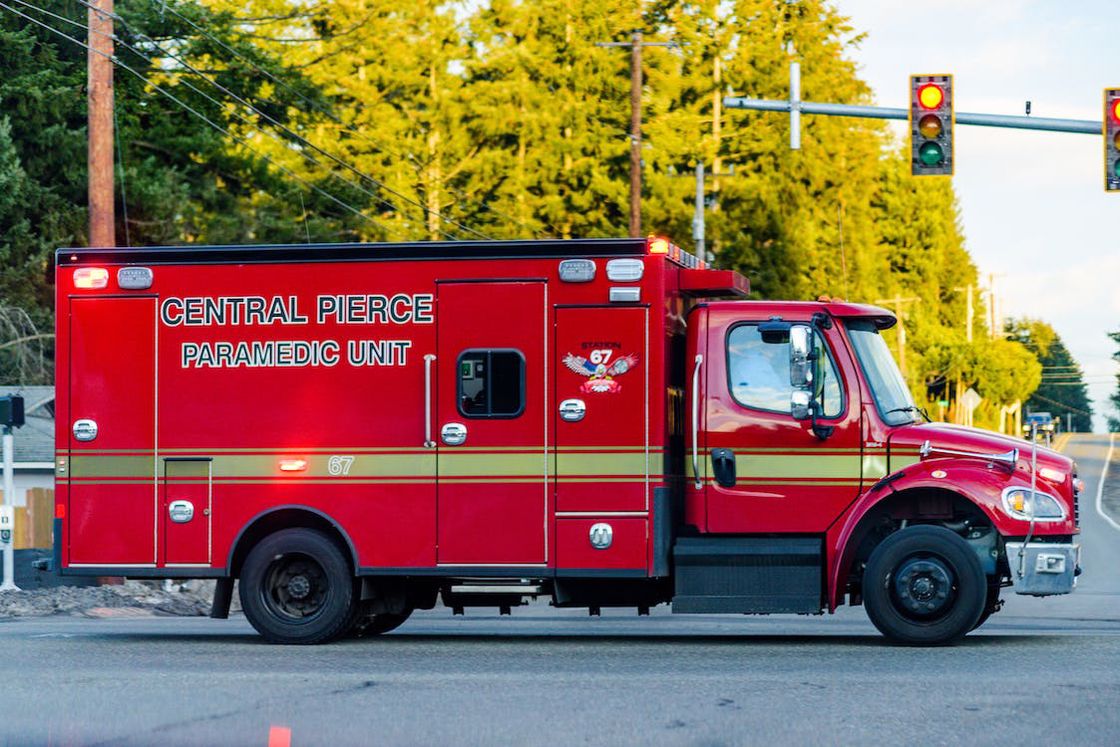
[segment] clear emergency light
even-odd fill
[[[107,287],[109,277],[109,273],[106,268],[96,267],[82,267],[74,270],[73,278],[75,287],[81,289],[99,289]]]

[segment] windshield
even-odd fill
[[[900,425],[915,422],[918,418],[918,411],[902,376],[882,337],[872,322],[859,320],[845,323],[862,369],[869,383],[875,402],[880,414],[888,425]]]

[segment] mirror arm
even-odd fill
[[[811,424],[811,429],[814,435],[821,441],[827,440],[834,433],[834,426],[819,425],[817,421],[819,404],[815,399],[810,402]]]

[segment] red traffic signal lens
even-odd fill
[[[1120,97],[1110,102],[1109,111],[1115,123],[1120,124]]]
[[[926,109],[935,109],[941,106],[944,101],[944,92],[940,86],[932,83],[928,83],[919,87],[918,92],[918,100],[920,105]]]
[[[940,118],[934,114],[927,114],[920,119],[918,127],[919,131],[923,137],[933,139],[939,136],[942,132],[942,124]]]

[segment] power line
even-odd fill
[[[398,151],[371,137],[363,131],[348,124],[332,111],[260,65],[181,13],[165,0],[159,0],[161,9],[167,10],[185,23],[194,30],[226,51],[235,58],[244,62],[265,76],[270,80],[337,124],[350,133],[397,158],[409,160],[418,168],[424,165],[411,153]],[[470,199],[462,191],[448,186],[447,189],[461,201],[467,204],[476,204],[496,216],[513,222],[532,231],[523,221],[497,210],[484,201]],[[544,220],[544,225],[555,232],[556,228]],[[154,4],[157,0],[150,0]],[[539,236],[539,232],[533,232]]]
[[[146,76],[121,62],[114,57],[93,49],[87,44],[78,39],[67,34],[0,1],[0,8],[15,14],[85,49],[108,59],[116,66],[128,72],[177,104],[185,110],[202,120],[217,131],[237,142],[309,189],[313,190],[345,209],[368,221],[379,228],[388,230],[388,227],[349,204],[301,177],[283,165],[275,162],[272,158],[249,145],[245,140],[234,135],[226,128],[222,127],[157,84],[150,81]]]
[[[113,14],[113,18],[119,21],[130,32],[152,44],[156,52],[179,63],[226,95],[240,103],[254,113],[272,123],[285,133],[361,178],[421,209],[422,214],[429,214],[485,239],[489,237],[431,211],[426,211],[422,205],[413,201],[312,143],[274,118],[256,108],[248,101],[219,83],[210,79],[202,72],[177,55],[164,49],[154,39],[134,29],[117,15]],[[400,211],[399,207],[381,196],[361,186],[340,177],[330,169],[329,174],[351,186],[355,187],[368,197],[396,211]],[[254,127],[283,145],[288,146],[284,139],[253,122],[235,110],[235,116],[250,127]],[[113,40],[150,62],[150,58],[138,48],[113,34]],[[183,80],[187,86],[220,108],[222,103],[197,87],[188,80]],[[303,151],[297,153],[310,163],[315,163],[315,158]],[[25,0],[14,0],[24,5],[42,11],[42,9]],[[438,229],[442,235],[454,239],[459,237]],[[92,7],[86,0],[76,0],[81,5]]]

